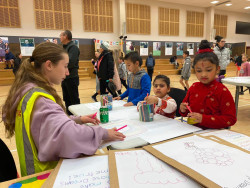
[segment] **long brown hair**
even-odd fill
[[[17,73],[14,82],[9,91],[8,96],[3,106],[2,111],[6,134],[8,139],[14,135],[15,125],[15,119],[17,106],[12,107],[16,100],[16,94],[21,92],[22,87],[29,83],[33,83],[42,88],[52,95],[55,99],[57,104],[58,104],[65,110],[62,100],[56,91],[42,73],[42,64],[49,60],[55,65],[57,65],[59,61],[63,59],[63,54],[66,53],[62,47],[53,43],[44,42],[38,45],[33,52],[31,57],[27,59],[21,64],[20,68]]]

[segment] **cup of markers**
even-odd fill
[[[138,106],[139,112],[139,120],[145,122],[150,122],[154,120],[154,104],[147,104],[146,102],[142,101],[143,102],[139,102]]]
[[[112,95],[104,94],[106,95],[101,95],[100,104],[101,102],[101,107],[106,106],[107,106],[108,110],[111,111],[112,110],[113,96]]]

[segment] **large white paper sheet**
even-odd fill
[[[72,159],[64,159],[61,166],[54,184],[53,188],[77,188],[75,187],[84,188],[94,187],[97,188],[110,188],[109,179],[108,157],[107,155],[103,156],[97,156],[84,158]]]
[[[94,103],[88,103],[75,105],[71,105],[69,108],[70,111],[75,115],[81,116],[83,115],[87,115],[93,113],[98,112],[98,116],[97,116],[99,119],[99,110],[101,106],[99,101]],[[122,106],[127,102],[120,100],[118,101],[113,101],[113,110],[111,111],[115,111],[121,109],[126,109],[126,107]]]
[[[147,152],[143,150],[138,150],[134,151],[129,151],[115,152],[116,163],[119,182],[119,187],[122,188],[166,188],[164,187],[173,188],[178,188],[183,187],[188,188],[192,188],[201,187],[197,183],[183,174],[166,164]]]
[[[201,130],[200,128],[181,122],[178,121],[170,118],[163,118],[165,119],[157,120],[157,121],[146,124],[145,125],[148,129],[148,131],[139,137],[150,143],[154,143],[169,139],[184,135]]]
[[[224,140],[240,147],[246,150],[250,151],[250,137],[240,133],[235,132],[228,130],[217,130],[219,131],[215,131],[207,133],[202,134],[202,136],[209,136],[213,135],[218,137]]]
[[[131,139],[139,137],[139,135],[147,131],[147,129],[141,122],[133,120],[121,120],[123,121],[118,121],[114,123],[111,123],[99,125],[106,129],[111,129],[115,127],[118,129],[122,127],[123,126],[127,125],[127,127],[123,129],[119,130],[119,132],[123,133],[126,137],[124,141],[130,140]],[[123,141],[111,141],[107,142],[103,142],[100,147],[101,148],[105,147],[114,143],[123,142]]]
[[[245,152],[239,150],[228,146],[224,145],[218,143],[195,135],[195,136],[188,137],[168,142],[154,146],[152,147],[165,155],[190,168],[201,174],[212,181],[219,185],[223,187],[231,188],[242,187],[250,187],[250,155]]]

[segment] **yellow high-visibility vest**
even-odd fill
[[[20,163],[21,171],[21,176],[25,176],[51,169],[55,168],[58,162],[58,161],[41,162],[38,158],[38,152],[31,134],[31,118],[32,112],[35,102],[38,97],[45,97],[55,102],[56,102],[53,96],[48,93],[44,89],[36,87],[28,91],[23,97],[19,103],[17,109],[15,123],[15,132],[16,144]]]

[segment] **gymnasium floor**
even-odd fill
[[[233,130],[238,131],[247,135],[250,136],[250,95],[247,90],[244,95],[240,95],[239,102],[238,115],[238,119],[237,123],[233,126],[231,130]],[[93,95],[95,91],[95,79],[91,79],[93,80],[80,81],[79,91],[81,103],[85,103],[92,102],[91,95]],[[5,136],[5,132],[4,129],[3,122],[0,122],[0,137],[7,145],[11,151],[16,163],[19,174],[20,174],[20,170],[17,151],[16,149],[15,136],[8,140]],[[0,86],[0,106],[2,106],[6,98],[8,92],[10,88],[10,86]],[[179,75],[170,75],[171,85],[173,87],[181,88],[181,86],[179,82]],[[193,73],[189,81],[190,85],[193,83],[198,81],[195,75]],[[235,86],[230,85],[226,85],[229,88],[234,98],[235,94]],[[226,75],[230,77],[235,76],[235,72],[233,71],[228,71]],[[62,96],[61,86],[56,86],[58,93]],[[151,95],[153,93],[152,89],[151,91]],[[124,93],[124,89],[123,87],[123,91]],[[2,109],[1,107],[0,112]]]

